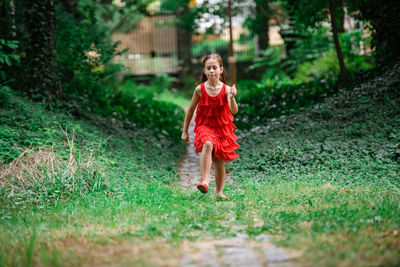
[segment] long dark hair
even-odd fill
[[[205,66],[205,64],[207,60],[212,59],[216,59],[218,62],[221,68],[223,68],[223,62],[221,56],[217,54],[210,54],[206,56],[205,56],[202,61],[203,63],[203,69]],[[220,76],[220,81],[224,83],[226,83],[225,70],[224,68],[223,71]],[[208,80],[207,79],[207,78],[203,70],[202,73],[200,80],[201,82],[202,83]]]

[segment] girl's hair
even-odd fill
[[[205,68],[205,64],[207,60],[212,59],[216,59],[222,69],[223,67],[223,62],[221,56],[217,54],[210,54],[206,56],[202,59],[203,65]],[[225,69],[224,69],[220,76],[220,81],[223,81],[221,82],[226,83],[225,73]],[[202,83],[206,81],[207,79],[206,75],[205,75],[204,71],[202,71],[202,75],[200,80],[201,80]]]

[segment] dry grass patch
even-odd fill
[[[149,241],[134,239],[118,241],[111,238],[106,240],[93,240],[71,236],[73,235],[47,243],[51,245],[51,250],[58,251],[62,260],[63,266],[149,266],[175,266],[179,265],[179,252],[174,245],[168,244],[164,239],[156,239]]]
[[[354,233],[346,233],[336,232],[328,234],[324,234],[302,239],[303,246],[307,248],[301,260],[301,266],[337,266],[338,262],[342,266],[346,267],[365,266],[400,266],[400,233],[398,228],[390,228],[383,232],[373,227],[365,227]]]
[[[46,147],[39,147],[37,148],[27,149],[23,152],[9,164],[0,166],[0,185],[5,186],[9,186],[13,187],[15,183],[20,185],[36,183],[44,179],[43,175],[45,170],[49,172],[57,174],[61,167],[61,161],[52,148]]]
[[[74,138],[74,130],[71,137],[67,131],[62,129],[66,137],[65,139],[68,150],[64,157],[55,151],[51,147],[45,146],[34,148],[25,149],[22,153],[9,164],[0,166],[0,184],[3,188],[3,194],[11,201],[16,201],[20,204],[27,200],[31,202],[33,194],[38,199],[45,199],[50,198],[55,199],[61,197],[68,191],[68,195],[74,192],[80,192],[88,190],[96,190],[100,189],[103,183],[104,173],[99,162],[100,158],[96,156],[98,150],[93,147],[87,147],[79,149],[75,149]],[[18,194],[17,198],[13,197]]]

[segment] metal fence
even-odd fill
[[[177,29],[174,24],[175,15],[153,15],[145,18],[139,21],[132,32],[128,33],[117,33],[112,36],[114,41],[120,40],[119,49],[128,49],[127,53],[117,58],[117,62],[129,67],[129,72],[133,75],[141,75],[167,73],[177,73],[180,68],[178,58],[178,42]],[[228,29],[223,29],[220,34],[199,33],[192,36],[192,59],[193,63],[199,62],[203,56],[209,53],[219,53],[223,58],[227,58],[229,43],[229,38]],[[258,55],[256,40],[249,38],[249,34],[247,29],[241,26],[241,22],[233,25],[233,44],[235,55],[237,61],[251,61],[254,57]],[[270,27],[270,45],[281,45],[283,42],[279,34],[279,27]]]
[[[178,49],[177,44],[177,30],[173,23],[174,19],[174,15],[158,15],[147,17],[139,21],[133,31],[129,33],[117,33],[112,36],[114,41],[120,40],[121,42],[118,49],[123,49],[128,48],[128,52],[117,58],[117,62],[121,63],[130,68],[130,72],[134,75],[166,73],[174,73],[178,71],[178,62],[177,53]]]

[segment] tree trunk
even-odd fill
[[[26,12],[26,27],[28,36],[27,43],[25,44],[26,57],[23,61],[22,65],[24,65],[26,81],[25,88],[32,98],[39,100],[46,99],[54,101],[62,92],[58,75],[56,59],[55,34],[56,13],[54,0],[33,0],[27,1],[29,8],[29,12]]]
[[[346,71],[345,67],[342,53],[338,37],[338,34],[336,26],[335,18],[335,8],[333,2],[333,0],[328,0],[329,4],[330,15],[331,19],[332,28],[334,39],[335,46],[339,63],[340,67],[341,78],[344,79],[346,79]]]
[[[268,48],[269,42],[269,22],[270,18],[269,5],[268,0],[257,0],[256,3],[256,22],[254,26],[256,26],[256,32],[258,36],[258,48],[261,50],[265,50]]]
[[[228,10],[229,30],[229,55],[228,59],[229,67],[229,81],[232,86],[236,82],[237,76],[236,78],[237,73],[235,56],[234,55],[233,44],[232,25],[232,15],[231,0],[229,0],[228,3]]]
[[[180,67],[179,78],[180,82],[182,83],[185,76],[190,75],[192,70],[191,54],[192,40],[192,32],[188,29],[183,26],[183,24],[178,22],[177,27],[178,52],[178,59]],[[182,12],[178,15],[180,20],[184,16],[190,12],[189,8],[186,4],[186,6],[182,8]]]
[[[344,31],[344,23],[345,15],[344,8],[344,4],[343,0],[339,0],[336,2],[337,4],[335,9],[336,13],[336,17],[338,22],[336,26],[337,28],[337,32],[339,33],[343,33]]]
[[[66,11],[72,14],[77,18],[81,17],[80,16],[80,14],[78,12],[78,0],[62,0],[61,2],[63,6]]]
[[[288,58],[290,58],[291,54],[291,52],[295,46],[296,40],[296,38],[299,38],[299,36],[296,32],[295,21],[295,8],[293,8],[296,4],[296,0],[288,0],[288,11],[287,9],[288,15],[288,20],[287,25],[289,26],[285,29],[281,29],[279,33],[284,41],[286,56]]]

